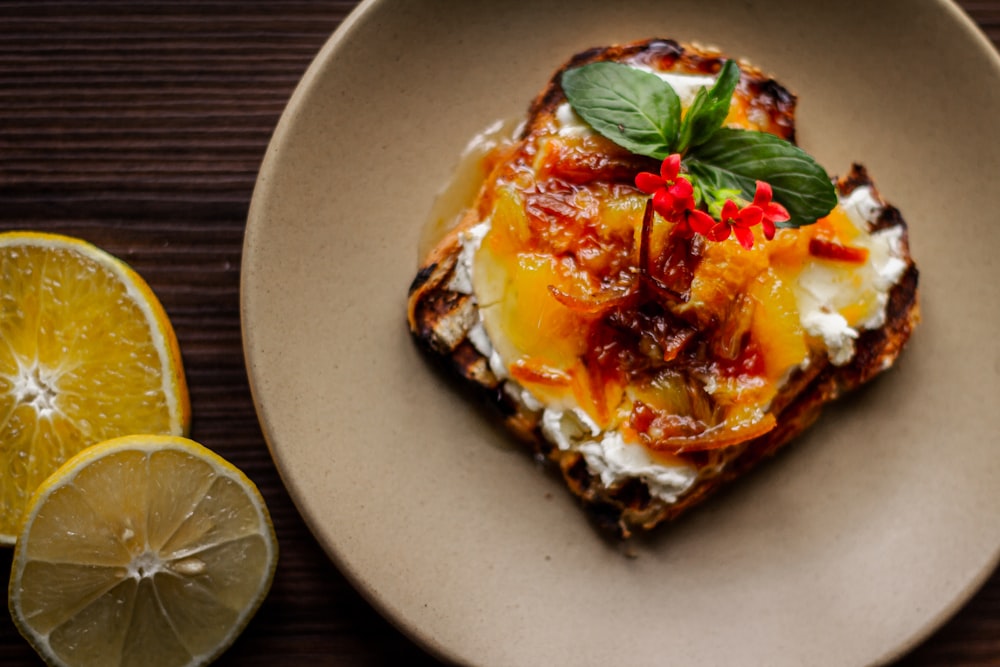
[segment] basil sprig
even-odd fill
[[[631,152],[661,160],[673,153],[682,153],[684,167],[708,203],[718,201],[736,190],[748,201],[753,199],[756,180],[771,183],[774,198],[788,209],[790,219],[778,226],[796,227],[812,223],[827,214],[837,204],[837,196],[830,176],[814,159],[795,145],[771,134],[723,127],[740,74],[736,62],[729,60],[723,65],[712,87],[699,89],[687,111],[682,114],[679,98],[671,86],[655,74],[613,62],[599,62],[568,70],[562,74],[561,84],[569,102],[576,113],[597,132]]]

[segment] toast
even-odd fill
[[[507,427],[539,457],[557,468],[596,523],[623,538],[679,516],[783,447],[815,421],[824,405],[892,366],[919,320],[918,271],[910,255],[906,225],[899,211],[881,198],[865,168],[857,164],[835,182],[839,206],[815,226],[779,230],[774,238],[744,253],[734,241],[712,244],[669,234],[669,225],[654,220],[634,184],[639,171],[657,171],[657,161],[632,153],[590,132],[568,111],[560,77],[566,70],[602,60],[686,76],[677,87],[708,85],[726,60],[717,51],[657,39],[584,51],[560,68],[533,102],[516,141],[489,157],[492,167],[474,204],[423,261],[409,289],[408,322],[413,338],[434,362],[446,366],[496,408]],[[752,65],[742,62],[727,123],[795,141],[795,95]],[[862,285],[848,295],[826,296],[826,284]],[[519,243],[517,266],[532,264],[529,276],[506,257],[511,243]]]

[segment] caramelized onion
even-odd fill
[[[653,213],[652,200],[648,200],[643,215],[640,239],[638,272],[637,279],[628,279],[589,295],[572,295],[553,285],[547,286],[555,299],[568,308],[582,314],[602,315],[613,308],[626,306],[643,286],[652,292],[659,302],[683,303],[687,296],[664,281],[662,273],[655,270],[650,248],[651,244]],[[684,265],[685,259],[691,255],[690,248],[684,239],[671,235],[668,260],[671,264],[670,279],[691,282],[692,268]]]
[[[651,256],[653,209],[652,198],[646,204],[641,228],[639,254],[639,271],[641,284],[662,300],[672,303],[682,303],[687,301],[687,294],[693,275],[693,269],[686,264],[692,257],[690,241],[672,233],[669,238],[664,269],[657,271]],[[676,288],[677,283],[685,283],[683,291]]]
[[[570,375],[558,369],[530,360],[516,360],[509,368],[511,376],[521,384],[532,384],[553,387],[569,387],[572,380]]]
[[[753,300],[747,293],[741,293],[731,302],[719,327],[718,333],[713,342],[713,353],[720,359],[730,361],[737,359],[746,347],[746,339],[751,328],[755,311],[755,305]]]
[[[657,439],[650,439],[645,442],[646,446],[655,451],[677,454],[691,452],[714,450],[741,444],[769,433],[776,425],[776,418],[768,412],[758,421],[748,424],[741,424],[734,428],[728,427],[725,422],[708,428],[698,434],[682,436],[669,436]]]
[[[587,295],[572,295],[565,292],[554,285],[548,285],[548,289],[555,299],[568,308],[578,313],[586,315],[601,315],[616,307],[623,307],[637,292],[634,282],[625,284],[618,284],[603,290]]]
[[[637,172],[650,168],[650,160],[628,152],[602,137],[597,136],[584,141],[550,140],[547,144],[541,171],[542,177],[557,178],[576,184],[588,184],[596,181],[607,183],[632,183]]]

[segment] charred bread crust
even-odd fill
[[[690,490],[670,504],[651,494],[642,479],[632,478],[609,487],[590,470],[580,452],[558,449],[542,435],[540,416],[509,395],[507,381],[496,377],[485,358],[467,337],[477,317],[474,297],[449,288],[461,248],[460,235],[479,220],[473,211],[435,247],[411,283],[408,313],[409,327],[416,342],[438,363],[449,367],[488,402],[496,407],[508,429],[527,443],[533,453],[559,470],[570,488],[597,524],[622,538],[673,519],[697,505],[774,454],[813,423],[825,404],[871,379],[892,365],[919,319],[917,292],[918,273],[909,253],[905,224],[898,210],[881,200],[865,168],[857,164],[835,184],[842,197],[865,185],[880,206],[877,218],[869,223],[872,231],[900,225],[907,270],[889,294],[884,327],[863,331],[855,343],[855,354],[847,365],[835,366],[824,357],[791,377],[771,407],[778,425],[763,436],[723,449],[690,454],[704,472]],[[532,105],[524,137],[565,99],[558,82],[561,71],[589,62],[635,58],[666,59],[687,71],[716,72],[724,60],[713,52],[681,46],[671,40],[652,40],[628,45],[587,51],[572,58],[556,75]],[[789,138],[794,137],[794,97],[779,84],[741,63],[744,72],[740,85],[763,98],[771,115]]]

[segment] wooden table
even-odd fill
[[[381,618],[334,568],[301,521],[272,464],[251,402],[241,344],[238,289],[243,230],[257,171],[270,135],[292,90],[323,43],[356,3],[348,0],[192,0],[161,2],[110,0],[25,0],[0,3],[0,230],[27,228],[80,236],[125,259],[146,278],[161,299],[176,328],[188,376],[194,417],[192,436],[240,466],[261,488],[274,518],[282,553],[272,592],[247,630],[218,663],[227,665],[425,665],[438,664]],[[944,627],[903,661],[902,665],[1000,665],[1000,574],[994,574],[982,590]],[[38,659],[6,616],[0,619],[0,663],[37,665]],[[961,4],[995,44],[1000,43],[1000,0],[962,0]],[[1,550],[0,571],[9,571],[10,551]]]

